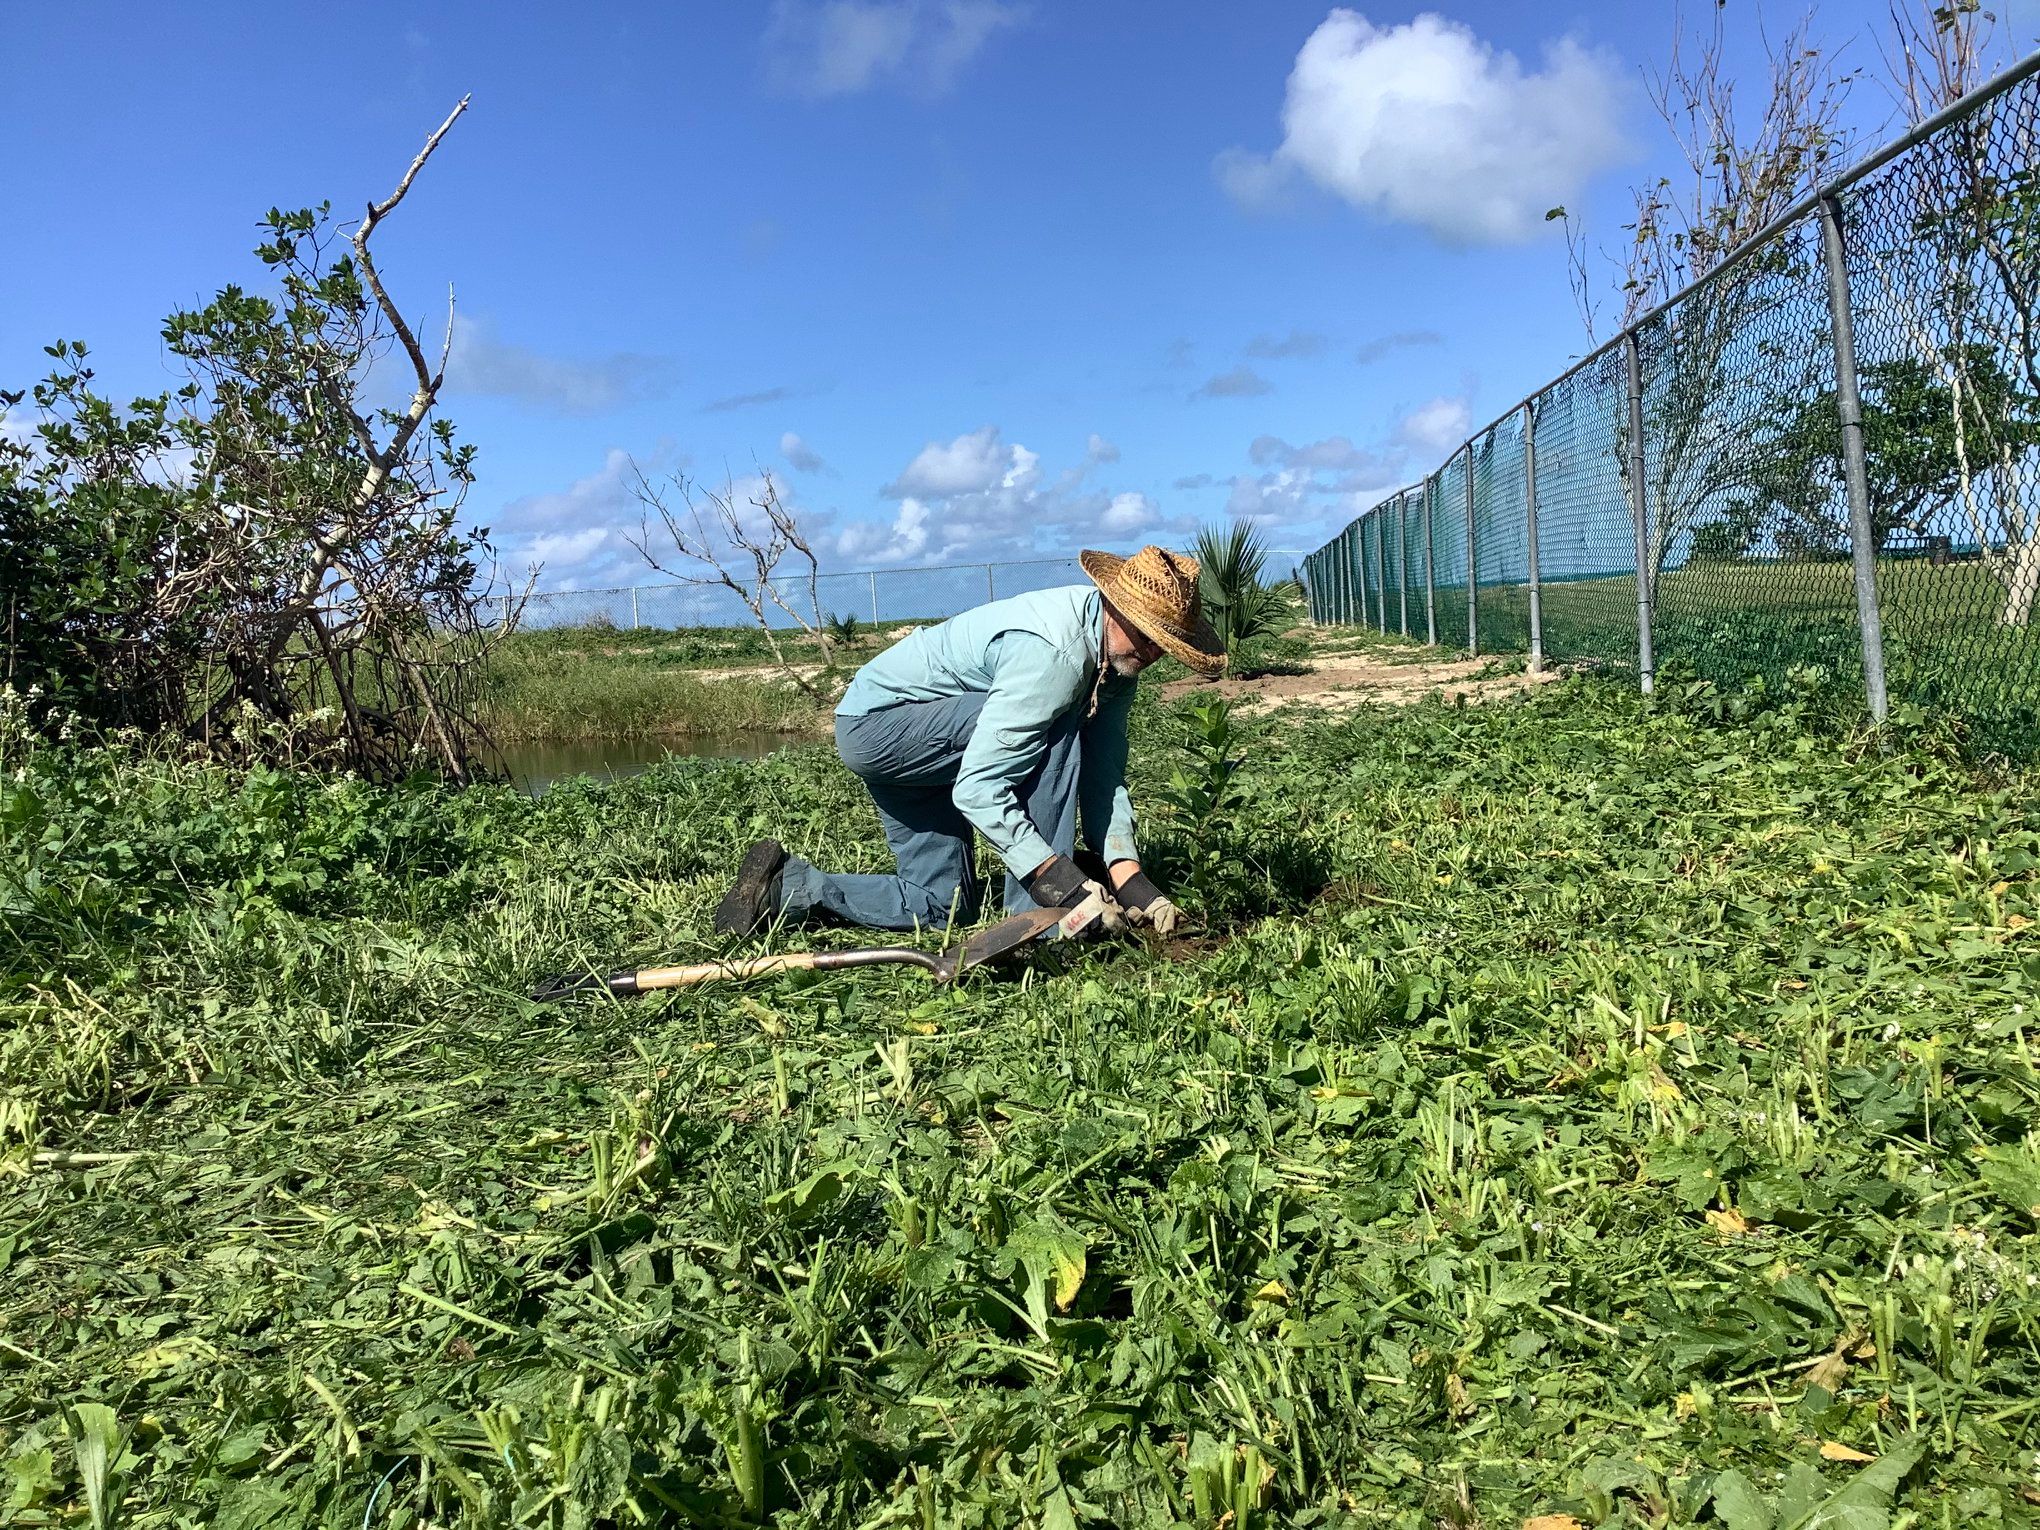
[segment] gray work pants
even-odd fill
[[[981,692],[936,700],[904,703],[861,715],[835,719],[839,756],[869,789],[898,868],[898,874],[827,874],[801,858],[789,858],[781,872],[781,914],[791,923],[819,912],[855,925],[891,930],[946,929],[953,910],[960,922],[975,919],[982,896],[974,868],[973,829],[952,802],[952,784],[986,698]],[[1021,798],[1029,821],[1059,855],[1073,853],[1077,820],[1082,714],[1075,708],[1052,728],[1043,761],[1021,785]],[[1008,914],[1038,907],[1010,873],[1005,877],[1004,902]]]

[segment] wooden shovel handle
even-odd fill
[[[710,981],[746,979],[790,971],[811,970],[819,966],[825,953],[802,952],[778,954],[741,960],[714,961],[684,965],[640,969],[634,974],[636,990],[642,991],[690,986]]]
[[[923,967],[944,981],[953,975],[953,965],[919,950],[902,948],[820,952],[785,953],[742,960],[727,960],[649,969],[612,976],[608,985],[612,992],[623,994],[696,985],[705,982],[766,976],[789,971],[832,971],[883,964],[908,964]]]

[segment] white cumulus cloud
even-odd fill
[[[1170,518],[1145,492],[1085,487],[1085,477],[1117,459],[1117,448],[1095,432],[1087,438],[1081,461],[1052,474],[1044,471],[1040,454],[1023,444],[1005,441],[998,426],[987,426],[948,441],[929,441],[883,493],[900,502],[889,520],[849,521],[834,530],[830,541],[837,559],[851,567],[1065,557],[1084,546],[1135,545],[1143,539],[1187,540],[1195,529],[1189,518]]]
[[[571,531],[542,534],[532,539],[525,550],[532,563],[555,568],[562,565],[570,568],[585,563],[597,552],[608,546],[616,533],[605,527],[589,527]]]
[[[945,93],[996,34],[1025,19],[1023,7],[992,0],[781,0],[771,10],[764,41],[768,82],[784,93],[814,98],[850,95],[886,85],[898,85],[925,96]]]
[[[1377,26],[1352,9],[1338,8],[1313,32],[1298,54],[1287,85],[1281,144],[1269,155],[1234,149],[1220,155],[1214,167],[1225,188],[1244,206],[1273,204],[1297,176],[1386,218],[1421,226],[1451,244],[1519,243],[1537,231],[1548,208],[1574,200],[1590,177],[1626,156],[1621,119],[1625,91],[1617,62],[1568,38],[1546,45],[1542,69],[1528,69],[1512,54],[1494,49],[1462,24],[1428,12],[1403,25]]]
[[[1141,531],[1159,519],[1158,507],[1143,492],[1121,492],[1113,496],[1099,523],[1104,530],[1120,535]]]
[[[1023,446],[1003,443],[999,426],[987,426],[945,442],[928,442],[884,493],[891,498],[937,498],[992,489],[1013,473],[1031,469],[1039,458]]]
[[[1405,414],[1397,424],[1395,434],[1399,442],[1418,452],[1439,456],[1454,450],[1464,443],[1472,430],[1469,403],[1465,398],[1438,397],[1424,403]]]

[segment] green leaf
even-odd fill
[[[1888,1530],[1892,1501],[1899,1487],[1924,1454],[1921,1445],[1908,1442],[1889,1451],[1878,1460],[1864,1467],[1854,1478],[1799,1519],[1782,1524],[1778,1530]]]
[[[848,1162],[837,1162],[818,1170],[794,1186],[768,1197],[764,1203],[767,1212],[797,1225],[810,1219],[840,1198],[850,1175],[854,1174],[856,1166]]]
[[[1013,1233],[1007,1245],[1026,1269],[1035,1288],[1052,1291],[1056,1309],[1066,1311],[1078,1292],[1086,1273],[1086,1243],[1080,1235],[1057,1221],[1036,1220],[1024,1224]]]
[[[44,1448],[23,1452],[4,1461],[6,1480],[5,1519],[10,1523],[23,1510],[37,1506],[49,1500],[61,1486],[54,1473],[52,1452]]]
[[[1712,1491],[1712,1501],[1715,1515],[1728,1530],[1774,1530],[1775,1516],[1771,1508],[1750,1482],[1739,1470],[1729,1469],[1716,1476]]]
[[[75,1463],[87,1501],[88,1513],[93,1530],[108,1530],[117,1522],[121,1491],[118,1469],[126,1440],[114,1410],[102,1403],[77,1403],[66,1411],[73,1440]]]

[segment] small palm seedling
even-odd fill
[[[857,617],[851,613],[830,616],[827,623],[828,634],[833,643],[847,647],[855,645],[862,635],[862,627]]]
[[[1232,658],[1250,640],[1279,636],[1298,620],[1298,606],[1289,585],[1263,582],[1269,551],[1258,531],[1247,521],[1237,520],[1224,530],[1208,527],[1199,533],[1195,550],[1200,566],[1200,596],[1206,615]]]

